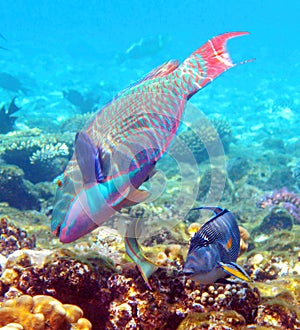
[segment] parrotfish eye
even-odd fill
[[[65,183],[64,177],[60,176],[58,177],[54,180],[55,185],[56,184],[58,188],[59,189],[63,188],[63,187]]]
[[[63,184],[62,180],[58,179],[60,180],[57,180],[57,184],[60,189],[63,185]]]

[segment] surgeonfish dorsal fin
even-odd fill
[[[103,181],[104,178],[103,175],[100,162],[100,157],[99,152],[94,145],[90,138],[86,133],[82,132],[77,132],[75,139],[75,151],[76,159],[78,163],[83,179],[84,184],[99,182]]]
[[[235,277],[247,282],[253,282],[253,281],[242,267],[233,262],[225,263],[219,262],[220,267],[227,273],[230,275],[235,276]]]

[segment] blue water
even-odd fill
[[[155,67],[171,59],[183,60],[212,37],[225,32],[248,31],[249,35],[230,40],[228,44],[229,53],[235,63],[251,59],[256,59],[231,69],[191,98],[191,102],[197,109],[185,117],[188,125],[200,118],[225,119],[232,129],[231,140],[206,149],[199,164],[189,162],[179,149],[179,157],[166,164],[159,160],[158,173],[146,183],[154,197],[159,196],[146,210],[150,235],[155,226],[165,226],[161,237],[168,237],[164,232],[167,225],[171,227],[182,221],[192,221],[186,216],[191,207],[203,205],[219,205],[235,212],[240,223],[251,232],[251,249],[263,242],[259,236],[269,209],[257,209],[258,198],[278,190],[269,207],[276,205],[290,213],[294,220],[293,230],[300,225],[299,191],[300,183],[300,0],[252,0],[248,1],[226,0],[166,0],[128,0],[124,1],[84,0],[0,0],[0,119],[13,98],[20,110],[15,113],[17,120],[9,130],[19,132],[0,136],[0,164],[1,172],[0,183],[0,201],[22,210],[35,210],[27,216],[33,229],[37,228],[36,236],[39,244],[59,245],[58,240],[51,240],[50,225],[55,189],[53,179],[62,173],[72,155],[75,132],[83,127],[74,128],[78,115],[99,109],[121,90],[138,80]],[[276,251],[270,251],[265,258],[271,258],[269,263],[265,264],[266,259],[257,267],[265,272],[272,271],[269,281],[280,268],[286,269],[286,258],[291,258],[291,265],[297,265],[297,252],[299,260],[299,243],[295,234],[295,242],[287,244],[289,251],[285,251],[281,266]],[[106,280],[111,291],[124,283],[125,291],[118,291],[110,308],[110,318],[127,317],[123,304],[119,306],[120,298],[133,299],[131,289],[140,290],[134,281],[119,282],[116,274],[116,280]],[[100,301],[93,297],[82,305],[86,316],[90,312],[97,329],[103,329],[102,309],[107,308],[108,290],[105,286]],[[147,306],[155,318],[162,303],[152,302],[157,298],[147,298],[144,292],[132,303],[132,315],[141,315]],[[67,303],[77,303],[77,292],[70,301],[65,287],[56,291],[47,278],[49,270],[39,278],[39,289],[57,296]],[[184,304],[182,308],[171,308],[177,320],[200,306],[195,293],[193,305]],[[79,94],[91,103],[81,107],[66,96],[70,91]],[[179,306],[177,288],[171,298],[164,298],[162,315],[173,301]],[[113,246],[111,255],[123,260],[124,248],[119,249],[119,244]],[[286,227],[279,218],[272,228],[293,228],[292,219]],[[8,77],[15,78],[22,88],[7,87]],[[135,56],[128,49],[140,42],[144,45]],[[23,218],[12,213],[11,217],[23,230]],[[85,235],[87,245],[82,245],[82,249],[90,249],[93,239]],[[275,322],[275,313],[257,319]],[[253,294],[249,294],[250,308],[253,319],[257,311],[251,307]],[[160,286],[159,298],[170,290]],[[98,252],[109,253],[103,247],[100,238]],[[64,135],[66,119],[72,130]],[[86,301],[85,286],[78,285]],[[40,214],[47,229],[40,227],[42,220],[34,215]],[[163,243],[177,243],[177,234],[171,240]],[[66,281],[63,268],[59,268],[59,273]],[[282,284],[275,283],[274,295]],[[30,280],[28,292],[35,292]],[[58,204],[64,212],[67,203]],[[225,156],[208,159],[207,155]],[[178,282],[171,280],[172,290]],[[259,303],[269,304],[266,297]],[[182,243],[187,247],[186,233]],[[73,196],[66,193],[68,203]],[[238,297],[239,305],[246,301]],[[228,240],[226,247],[231,246],[232,240]],[[18,165],[23,171],[9,165]],[[160,196],[161,187],[166,188]],[[269,234],[268,226],[264,232]],[[73,272],[71,281],[74,286]]]
[[[96,81],[100,79],[124,81],[137,78],[137,72],[120,72],[119,68],[111,65],[110,61],[117,52],[123,52],[133,43],[144,37],[161,34],[170,36],[171,42],[145,66],[144,71],[148,70],[169,58],[177,58],[182,59],[211,37],[224,32],[240,30],[250,32],[251,36],[232,43],[231,47],[234,58],[241,59],[256,57],[256,63],[251,65],[251,69],[241,68],[239,74],[244,74],[243,70],[251,70],[251,86],[258,84],[260,80],[274,74],[281,78],[296,79],[296,72],[299,73],[300,15],[300,1],[260,1],[238,2],[232,0],[226,1],[131,1],[129,5],[128,1],[33,1],[25,1],[17,0],[12,3],[1,0],[0,4],[1,20],[1,32],[7,39],[3,46],[8,48],[11,52],[1,54],[1,70],[5,70],[7,65],[18,74],[29,74],[37,80],[43,81],[43,74],[57,75],[52,70],[60,70],[59,65],[80,65],[88,61],[95,66],[105,66],[100,75],[78,76],[77,79]],[[44,68],[33,68],[40,56],[44,59]],[[232,86],[237,81],[231,81]]]
[[[254,1],[242,2],[232,1],[130,1],[37,1],[33,0],[8,2],[0,0],[1,19],[0,24],[0,33],[7,39],[0,38],[0,45],[8,50],[0,50],[0,72],[5,72],[17,77],[28,90],[27,93],[18,93],[17,104],[22,107],[18,114],[17,124],[31,127],[37,124],[30,121],[40,116],[49,117],[49,127],[58,125],[63,120],[81,111],[62,97],[62,92],[74,89],[86,95],[92,94],[99,108],[116,93],[141,77],[156,66],[170,59],[184,59],[211,37],[229,31],[249,31],[250,35],[232,40],[228,45],[230,53],[235,62],[255,58],[255,61],[235,68],[223,75],[194,97],[192,101],[208,115],[224,117],[232,123],[235,135],[241,138],[245,144],[251,144],[263,137],[276,134],[286,141],[290,139],[298,139],[300,97],[299,93],[300,61],[300,1]],[[139,58],[127,58],[120,60],[129,47],[143,38],[157,38],[159,34],[167,38],[161,50],[152,52],[149,47],[145,47],[144,52]],[[0,104],[7,104],[16,93],[0,88]]]

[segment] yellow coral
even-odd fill
[[[66,317],[68,322],[71,323],[76,323],[83,315],[83,311],[77,306],[69,304],[64,304],[63,306],[66,312]]]
[[[7,285],[13,284],[15,280],[17,280],[19,277],[19,275],[16,270],[12,269],[6,269],[3,273],[0,279],[1,279],[2,282]]]
[[[240,254],[241,254],[247,251],[248,247],[248,242],[250,239],[250,233],[244,227],[240,226],[239,225],[240,235]]]
[[[187,230],[189,235],[193,237],[200,229],[201,228],[201,224],[194,222],[195,223],[191,223],[188,228]]]
[[[0,328],[0,330],[22,330],[24,329],[23,326],[17,323],[10,323],[5,326]]]
[[[74,326],[72,326],[71,330],[88,330],[92,329],[92,325],[88,320],[84,318],[80,318]]]
[[[63,305],[60,301],[50,296],[40,295],[33,297],[27,295],[23,295],[20,297],[8,300],[0,305],[0,326],[4,326],[4,330],[22,329],[27,330],[44,330],[50,328],[53,330],[65,330],[69,329],[78,330],[88,330],[92,328],[91,323],[86,319],[82,318],[83,312],[78,306],[67,304]]]

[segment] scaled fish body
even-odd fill
[[[246,34],[246,32],[231,32],[216,37],[210,40],[196,51],[180,65],[176,60],[168,62],[150,72],[145,78],[121,92],[115,99],[98,112],[85,131],[77,133],[75,141],[75,152],[64,173],[58,181],[58,188],[52,218],[52,232],[64,243],[71,242],[90,232],[98,226],[102,224],[121,208],[136,204],[147,199],[148,193],[138,188],[151,175],[156,163],[166,151],[177,132],[186,102],[191,97],[199,90],[225,71],[235,65],[231,61],[225,47],[228,39]]]
[[[194,280],[198,281],[202,284],[209,284],[226,277],[232,275],[244,281],[252,281],[243,269],[235,263],[239,254],[240,246],[240,234],[237,222],[233,214],[228,210],[217,207],[201,207],[197,209],[204,209],[212,211],[215,215],[203,225],[191,240],[187,258],[184,267],[183,272]]]

